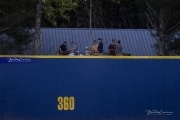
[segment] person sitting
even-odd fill
[[[115,39],[113,39],[111,44],[110,44],[108,48],[110,56],[111,55],[116,55],[116,48]]]
[[[69,53],[67,50],[67,42],[65,40],[61,46],[60,44],[59,50],[59,54],[64,55],[68,55]]]
[[[98,55],[98,45],[96,41],[97,40],[93,40],[93,44],[91,48],[91,51],[92,55]]]
[[[85,47],[85,54],[86,56],[90,55],[90,51],[88,47]]]
[[[77,46],[75,42],[73,41],[72,40],[70,47],[70,49],[68,51],[71,53],[76,54],[77,52]]]

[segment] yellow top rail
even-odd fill
[[[77,59],[83,58],[84,59],[93,59],[91,58],[96,59],[180,59],[180,56],[69,56],[53,55],[0,55],[0,58],[5,58],[3,57],[12,58],[46,58],[44,59],[53,58],[58,58]]]

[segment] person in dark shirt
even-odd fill
[[[115,39],[113,39],[111,44],[110,44],[108,48],[109,50],[109,54],[112,55],[116,55],[116,46]]]
[[[61,46],[60,44],[59,50],[59,54],[66,55],[68,54],[67,47],[67,42],[65,40]]]
[[[98,47],[98,51],[101,56],[103,53],[103,46],[102,39],[100,37],[98,40],[99,42]]]

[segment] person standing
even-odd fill
[[[122,51],[122,47],[121,42],[119,39],[117,42],[116,50],[116,54],[119,55],[123,55]]]
[[[112,43],[110,44],[108,48],[110,56],[111,55],[116,55],[116,46],[115,39],[112,39]]]
[[[98,47],[98,51],[101,56],[103,53],[103,46],[102,39],[100,37],[98,40],[99,42]]]
[[[93,44],[91,48],[91,51],[92,55],[98,55],[98,45],[96,41],[97,40],[93,40]]]

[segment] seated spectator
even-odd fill
[[[66,55],[70,54],[69,53],[67,50],[67,42],[65,40],[61,46],[60,44],[59,50],[59,54]]]
[[[91,48],[91,51],[92,55],[98,55],[98,45],[96,41],[97,40],[93,40],[93,44]]]
[[[101,56],[103,53],[103,46],[102,39],[100,37],[98,40],[99,42],[98,47],[98,51]]]
[[[123,55],[122,51],[122,47],[121,42],[119,39],[117,42],[116,50],[116,54],[119,55]]]
[[[88,47],[85,47],[85,54],[86,56],[90,55],[90,51]]]
[[[113,39],[111,44],[110,44],[108,48],[109,50],[109,54],[112,55],[116,55],[116,48],[115,39]]]
[[[72,40],[70,47],[69,52],[72,53],[76,54],[77,50],[77,46],[75,42],[73,41]]]

